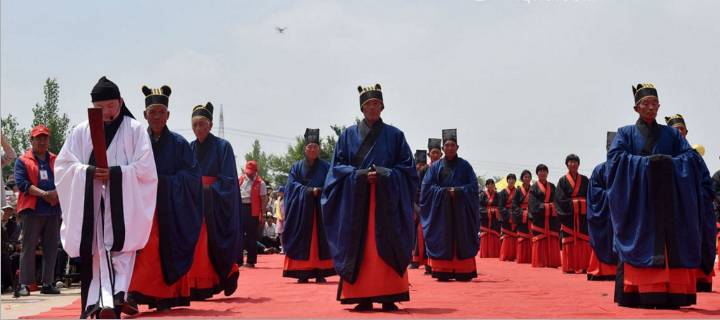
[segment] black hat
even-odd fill
[[[169,97],[171,93],[171,88],[164,84],[161,88],[151,89],[144,85],[141,89],[145,97],[145,104],[146,108],[151,107],[149,106],[160,104],[158,105],[163,105],[167,107],[169,106]]]
[[[539,164],[536,168],[536,174],[540,173],[539,172],[539,171],[544,170],[549,172],[549,171],[548,167],[544,164]]]
[[[307,145],[313,143],[320,145],[320,137],[319,135],[320,131],[319,129],[314,129],[306,128],[306,130],[304,136],[305,141],[304,144]]]
[[[495,184],[495,183],[494,179],[490,178],[485,180],[485,184],[486,186],[490,184]]]
[[[573,161],[573,160],[579,163],[580,163],[580,157],[574,154],[570,154],[566,157],[565,162],[566,166],[567,165],[569,161]]]
[[[442,132],[442,141],[443,145],[444,145],[446,141],[451,140],[457,143],[457,129],[443,129]]]
[[[362,106],[368,101],[373,99],[377,99],[383,102],[382,92],[380,84],[376,84],[373,86],[368,86],[366,87],[358,86],[358,91],[360,95],[359,97],[361,109],[362,112]],[[384,102],[383,104],[383,110],[384,108]]]
[[[642,83],[632,87],[636,106],[643,98],[651,96],[658,97],[657,91],[654,85],[650,83]]]
[[[438,149],[442,150],[442,139],[436,138],[429,138],[428,141],[428,147],[427,145],[428,151],[429,151],[433,149]]]
[[[116,99],[120,99],[120,92],[118,86],[113,82],[103,76],[98,81],[91,91],[91,96],[92,102]]]
[[[617,135],[617,132],[612,131],[608,131],[607,133],[606,140],[606,151],[609,151],[610,148],[616,135]]]
[[[414,156],[416,164],[419,163],[427,163],[427,151],[425,150],[416,150]]]
[[[198,105],[194,107],[193,108],[192,117],[199,116],[205,117],[206,118],[211,121],[213,120],[213,111],[214,107],[213,106],[210,102],[207,102],[204,106],[202,105]]]
[[[669,117],[665,117],[666,122],[668,126],[676,127],[681,125],[683,127],[687,128],[683,116],[679,114],[674,115]]]

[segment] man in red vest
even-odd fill
[[[50,130],[43,125],[38,125],[31,130],[31,148],[16,161],[14,170],[16,183],[20,191],[16,210],[22,218],[22,251],[20,259],[20,286],[16,295],[23,296],[29,296],[29,286],[35,282],[36,247],[40,241],[43,249],[42,267],[43,265],[41,294],[59,294],[60,292],[54,285],[54,272],[58,250],[60,223],[60,210],[58,197],[54,182],[54,166],[56,155],[48,151],[49,144]]]
[[[260,217],[264,216],[264,210],[267,206],[268,200],[266,184],[257,173],[258,171],[256,160],[247,161],[244,172],[239,178],[239,182],[241,198],[241,220],[243,225],[242,230],[244,234],[244,245],[242,246],[247,252],[247,267],[254,268],[257,261],[257,243],[260,221]],[[239,255],[238,265],[243,266],[243,253]]]

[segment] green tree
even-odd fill
[[[262,178],[266,180],[266,182],[270,182],[267,174],[268,172],[268,165],[267,167],[268,159],[268,155],[261,150],[260,142],[257,139],[253,141],[252,150],[245,155],[245,161],[256,160],[258,167],[258,172]],[[244,169],[244,163],[243,165],[243,171]]]
[[[296,135],[294,144],[288,146],[286,154],[280,155],[268,155],[267,162],[269,175],[268,180],[272,181],[273,185],[276,187],[286,184],[289,171],[292,165],[297,161],[303,159],[304,155],[304,137]],[[321,140],[321,148],[319,158],[327,161],[331,161],[333,156],[337,138],[345,127],[337,125],[330,125],[333,134],[327,136]]]
[[[1,120],[2,133],[6,138],[8,142],[19,157],[24,152],[30,147],[29,138],[29,131],[21,128],[16,117],[9,113],[5,118]],[[13,170],[14,163],[11,163],[1,169],[4,177],[8,177]]]
[[[59,102],[59,86],[56,79],[47,78],[45,82],[43,90],[44,94],[44,104],[37,103],[33,109],[33,113],[34,117],[32,126],[35,126],[39,124],[43,124],[49,128],[51,133],[49,147],[49,151],[55,153],[59,152],[64,142],[68,132],[70,120],[65,112],[60,116],[58,104]]]

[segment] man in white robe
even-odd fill
[[[136,252],[145,246],[151,229],[154,210],[156,205],[157,175],[151,144],[147,130],[140,122],[136,121],[124,104],[117,86],[103,76],[92,90],[91,95],[94,107],[103,109],[105,140],[108,168],[96,167],[89,122],[85,121],[73,128],[57,158],[55,165],[56,185],[62,210],[61,240],[64,248],[70,257],[81,257],[81,279],[82,317],[119,318],[120,312],[137,313],[126,302],[126,294],[132,275]]]

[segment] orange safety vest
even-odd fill
[[[28,149],[18,160],[22,162],[25,166],[28,178],[30,180],[31,184],[37,186],[39,183],[39,164],[32,151],[32,149]],[[19,192],[17,204],[16,212],[21,213],[26,210],[30,209],[35,210],[37,203],[38,197],[30,195],[29,192]],[[48,152],[49,156],[49,160],[50,170],[54,172],[54,166],[56,155],[52,153]]]
[[[256,175],[252,185],[251,194],[251,213],[253,217],[259,217],[262,212],[261,203],[262,205],[262,200],[260,196],[260,185],[262,181],[258,173]],[[244,182],[245,176],[244,174],[239,177],[239,187],[241,187]]]

